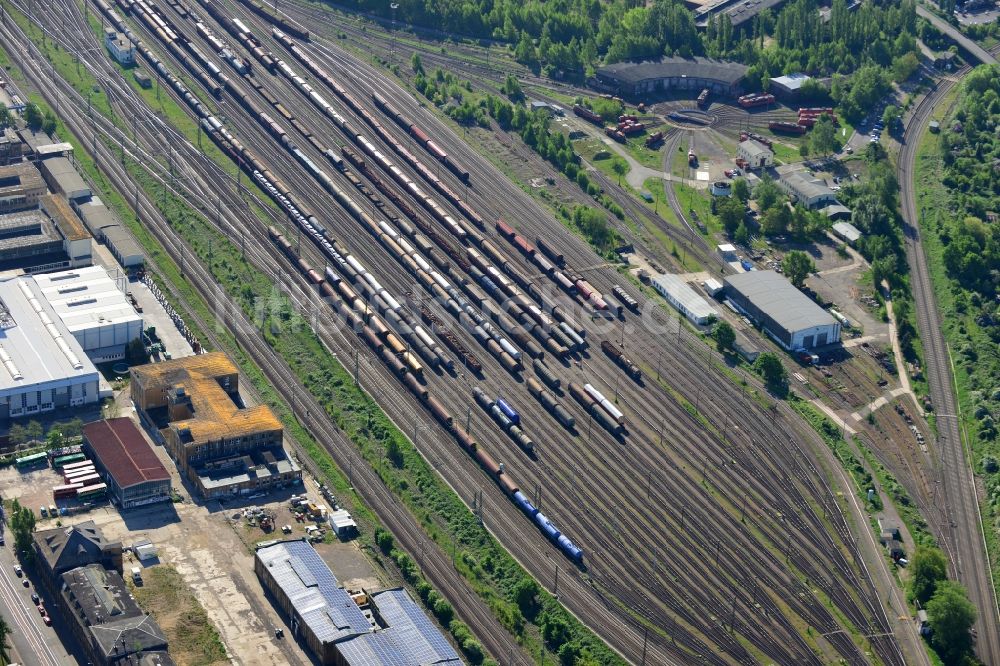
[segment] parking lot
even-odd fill
[[[184,502],[161,503],[121,513],[105,501],[72,515],[38,520],[38,530],[93,520],[108,539],[122,541],[125,548],[146,538],[156,546],[158,557],[141,563],[130,553],[126,553],[123,567],[168,565],[176,570],[205,610],[227,650],[227,658],[238,664],[310,664],[311,660],[286,630],[284,639],[275,637],[275,628],[287,628],[287,623],[267,598],[253,570],[253,547],[258,541],[281,538],[302,538],[307,524],[294,521],[287,500],[294,492],[303,493],[303,485],[251,499],[199,503],[192,500],[163,448],[156,448]],[[342,543],[329,536],[314,545],[345,587],[352,589],[388,587],[389,582],[382,580],[355,541]],[[62,483],[61,476],[50,467],[22,473],[11,467],[0,469],[0,488],[4,498],[17,497],[38,514],[40,506],[52,504],[51,488]],[[251,504],[274,513],[276,528],[267,532],[247,524],[242,510]],[[308,497],[315,502],[321,499],[312,480],[306,482]],[[291,525],[290,534],[282,534],[281,525]]]

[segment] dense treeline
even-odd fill
[[[869,63],[900,75],[915,70],[917,62],[916,36],[927,24],[918,24],[913,0],[892,0],[882,3],[865,2],[851,12],[846,0],[834,0],[827,20],[821,15],[818,0],[795,0],[776,13],[767,9],[737,32],[727,18],[712,20],[702,34],[696,28],[693,15],[679,0],[653,0],[647,4],[629,0],[558,0],[521,2],[512,0],[426,0],[399,4],[395,16],[405,22],[470,37],[499,39],[512,45],[516,60],[550,76],[580,80],[602,63],[659,58],[663,55],[728,57],[750,65],[750,87],[766,83],[767,78],[794,71],[825,75],[850,73]],[[354,7],[388,17],[392,15],[389,0],[354,0]]]
[[[942,128],[940,143],[944,174],[942,181],[950,196],[946,209],[939,210],[932,223],[943,248],[943,263],[949,277],[954,281],[952,290],[955,312],[965,323],[957,329],[957,362],[969,377],[969,397],[979,439],[986,442],[996,442],[1000,412],[1000,390],[996,390],[996,377],[1000,375],[1000,303],[996,300],[1000,287],[1000,228],[990,218],[1000,212],[1000,123],[1000,66],[980,66],[966,76],[955,112]],[[993,498],[1000,498],[1000,476],[994,473],[988,477],[987,486]],[[991,505],[1000,506],[996,499],[991,499]]]
[[[1000,277],[1000,228],[994,223],[987,223],[989,215],[1000,213],[1000,136],[997,132],[1000,121],[1000,68],[983,66],[974,70],[965,79],[961,99],[950,126],[941,134],[941,149],[945,167],[944,185],[952,191],[958,213],[949,224],[943,225],[940,234],[945,245],[944,259],[949,275],[967,289],[990,298],[996,294]]]

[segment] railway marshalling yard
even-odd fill
[[[337,46],[334,22],[294,47],[350,94],[382,128],[380,132],[272,32],[273,25],[239,3],[218,4],[308,84],[330,107],[325,109],[289,74],[269,71],[200,1],[183,13],[165,3],[156,11],[172,32],[152,31],[142,16],[151,6],[122,0],[113,8],[89,2],[88,12],[110,22],[114,13],[194,96],[186,100],[160,72],[158,95],[170,96],[203,129],[198,140],[254,156],[320,222],[340,257],[349,255],[417,320],[427,309],[480,361],[482,372],[474,373],[428,323],[428,330],[454,369],[433,369],[426,358],[415,389],[363,338],[338,322],[351,305],[331,302],[269,237],[268,225],[285,235],[302,262],[319,269],[332,263],[329,249],[271,204],[249,209],[231,171],[219,166],[152,112],[124,71],[106,57],[79,3],[60,0],[34,18],[103,83],[122,128],[99,116],[87,116],[87,98],[30,57],[17,63],[46,99],[60,98],[60,116],[86,146],[98,132],[111,140],[93,142],[93,156],[131,203],[133,191],[145,225],[175,259],[186,255],[186,279],[210,303],[233,299],[214,282],[180,235],[133,185],[135,174],[121,167],[120,153],[173,165],[171,185],[205,211],[207,218],[308,315],[325,347],[337,355],[442,477],[469,505],[480,491],[484,526],[564,605],[633,663],[782,664],[913,663],[907,651],[912,622],[888,607],[886,562],[871,536],[858,492],[818,436],[786,403],[770,397],[751,376],[733,370],[690,328],[615,265],[610,265],[386,75]],[[485,345],[408,266],[436,264],[415,236],[450,258],[437,274],[452,287],[476,280],[476,253],[513,282],[534,285],[533,304],[554,314],[554,305],[587,346],[573,351],[549,345],[542,361],[561,388],[548,388],[576,425],[566,428],[527,390],[527,380],[537,374],[527,344],[513,342],[522,367],[511,372],[512,353]],[[329,423],[238,306],[217,306],[246,352],[297,409],[301,419],[344,467],[344,435]],[[566,266],[604,295],[619,285],[640,307],[611,323],[557,287],[546,271],[493,228],[499,217],[532,243],[540,238],[563,254]],[[864,396],[881,394],[862,355],[825,375],[806,372],[813,385],[833,384],[845,408],[864,409]],[[373,103],[375,93],[420,125],[469,177],[468,186],[447,168],[419,169],[388,137],[425,165],[435,159]],[[475,387],[514,406],[536,452],[529,456],[472,398]],[[510,290],[484,292],[477,287],[463,292],[499,333],[517,327],[543,327],[538,319],[489,314],[509,307]],[[572,562],[505,493],[514,485],[583,552],[582,563]],[[216,97],[167,43],[171,34],[196,46],[228,79]],[[569,384],[592,385],[622,413],[623,433],[615,435],[569,392]],[[207,42],[198,22],[254,67],[252,74],[238,75]],[[358,211],[412,243],[408,263],[372,230]],[[431,563],[428,574],[463,614],[465,590]],[[600,349],[605,339],[623,348],[643,374],[637,382]],[[485,468],[455,442],[458,431],[466,431],[503,471]],[[485,620],[476,629],[490,653],[506,657],[506,640]],[[459,235],[403,183],[410,180],[465,232]],[[429,172],[487,222],[483,228],[427,178]],[[17,23],[0,26],[6,45],[32,51]],[[359,155],[366,163],[336,167],[322,149]],[[357,474],[360,494],[376,493],[377,477]],[[222,124],[230,138],[199,116],[199,108]],[[451,418],[431,411],[425,390]],[[447,552],[433,548],[427,559],[448,561]],[[387,169],[369,150],[380,152],[397,170]],[[336,190],[358,203],[353,212]],[[536,346],[552,338],[539,330]],[[368,288],[354,286],[363,301]],[[335,189],[315,175],[324,172]]]

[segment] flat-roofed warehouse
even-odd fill
[[[171,483],[170,474],[159,459],[152,445],[135,422],[128,418],[115,418],[86,424],[83,429],[83,448],[95,461],[96,468],[103,478],[117,504],[124,509],[136,507],[171,499]]]
[[[24,416],[53,410],[57,408],[79,406],[98,402],[103,396],[99,373],[80,345],[43,297],[34,280],[26,276],[0,281],[0,418]],[[106,393],[110,394],[110,387],[105,387]]]
[[[601,67],[595,75],[600,87],[626,97],[636,97],[651,93],[673,90],[698,91],[706,88],[719,94],[732,96],[741,91],[741,83],[749,68],[742,64],[700,57],[685,58],[669,57],[657,61],[617,63]]]
[[[39,163],[42,174],[52,191],[60,193],[72,202],[92,196],[92,191],[67,157],[57,156],[43,160]]]
[[[123,290],[127,288],[127,278],[122,274],[118,280],[113,280],[102,266],[92,266],[79,269],[35,276],[34,279],[46,299],[91,359],[96,362],[105,362],[124,358],[127,345],[142,336],[143,320],[136,312]]]
[[[833,316],[823,309],[781,275],[773,271],[751,271],[724,277],[725,293],[736,308],[751,318],[784,348],[791,350],[800,348],[811,349],[840,341],[841,325]]]
[[[89,199],[75,205],[77,212],[93,236],[99,241],[105,243],[121,266],[127,270],[135,269],[144,265],[144,254],[141,248],[129,232],[120,225],[99,197],[94,196]]]
[[[739,27],[751,20],[766,9],[775,10],[787,1],[785,0],[718,0],[704,3],[694,13],[696,26],[700,28],[707,28],[710,16],[727,17],[734,27]]]

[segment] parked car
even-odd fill
[[[49,615],[45,615],[42,619],[46,627],[47,626],[52,626],[52,621]]]
[[[47,613],[45,608],[43,604],[39,603],[36,607],[40,615],[40,616],[44,617]]]
[[[36,592],[35,594],[34,591],[31,595],[31,599],[34,604],[39,605],[40,603],[40,599]]]
[[[22,568],[18,565],[14,565],[14,569],[15,573],[20,578],[23,574]]]

